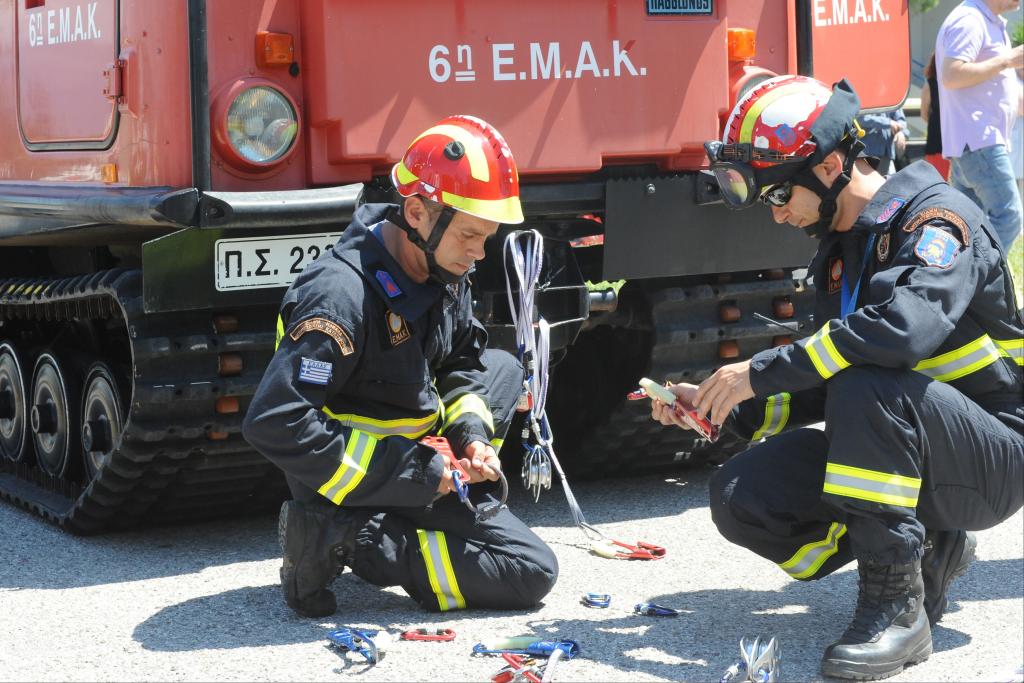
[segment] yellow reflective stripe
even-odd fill
[[[764,423],[754,434],[751,439],[755,441],[767,436],[773,436],[781,432],[787,423],[790,413],[790,406],[791,394],[784,392],[770,396],[766,402]]]
[[[459,142],[464,146],[466,157],[469,162],[472,177],[484,183],[489,182],[489,167],[486,154],[481,140],[466,129],[452,125],[439,125],[426,130],[411,143],[410,148],[417,141],[429,135],[444,135]],[[404,168],[404,162],[399,166]],[[401,181],[405,183],[409,181]]]
[[[916,508],[922,479],[827,462],[823,492],[836,495],[903,507]]]
[[[494,448],[496,454],[499,452],[504,442],[505,439],[495,438],[490,441],[491,446]]]
[[[390,436],[402,436],[412,439],[417,439],[428,433],[436,423],[439,415],[439,411],[421,418],[410,418],[387,420],[383,420],[355,414],[336,414],[326,407],[321,410],[330,417],[340,422],[344,426],[368,432],[379,438]]]
[[[437,597],[440,610],[445,611],[452,609],[464,609],[466,604],[461,592],[452,566],[444,532],[417,529],[420,552],[423,557],[429,582],[433,591]]]
[[[837,552],[839,539],[846,533],[846,526],[835,521],[830,527],[826,535],[825,539],[804,545],[795,553],[791,559],[779,566],[793,578],[798,579],[805,579],[814,575],[826,560]]]
[[[993,340],[998,347],[1001,355],[1011,358],[1017,365],[1024,365],[1024,338],[1019,339],[1005,340]]]
[[[285,335],[285,327],[282,319],[280,314],[277,319],[276,333],[275,340],[275,351],[277,350],[281,342]]]
[[[492,415],[486,403],[480,396],[473,394],[465,394],[453,402],[451,406],[447,406],[445,412],[445,417],[441,431],[443,433],[462,415],[466,413],[471,413],[480,417],[491,431],[494,431]]]
[[[332,477],[318,489],[319,493],[333,502],[337,505],[341,505],[346,497],[364,478],[378,440],[370,434],[356,430],[351,430],[341,464]]]
[[[845,359],[838,351],[830,338],[829,323],[827,322],[806,342],[805,349],[820,376],[827,380],[840,371],[850,366],[850,362]]]
[[[787,86],[780,87],[765,94],[758,99],[750,108],[744,117],[737,142],[742,143],[753,142],[752,137],[753,128],[761,113],[771,104],[776,100],[803,89],[803,85],[799,83],[795,83]]]
[[[987,335],[983,336],[959,348],[919,362],[913,369],[938,381],[946,382],[954,380],[980,370],[998,360],[1001,354],[995,342]]]

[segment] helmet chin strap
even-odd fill
[[[842,172],[834,181],[831,187],[826,187],[816,175],[812,172],[811,167],[806,167],[797,172],[793,177],[794,184],[799,185],[808,189],[820,198],[819,209],[819,221],[802,229],[807,235],[820,240],[829,233],[837,207],[837,199],[840,194],[852,180],[852,169],[857,159],[864,148],[863,142],[855,138],[847,147]]]
[[[448,226],[455,215],[455,210],[448,206],[444,206],[440,215],[433,227],[428,239],[424,240],[419,234],[406,220],[403,213],[396,209],[389,210],[386,219],[404,231],[409,241],[421,249],[425,254],[428,266],[428,280],[444,286],[456,284],[462,280],[465,276],[453,273],[441,267],[436,261],[435,252]]]

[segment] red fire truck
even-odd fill
[[[720,364],[787,341],[787,333],[752,317],[755,312],[781,320],[797,333],[808,328],[807,287],[792,272],[804,265],[814,245],[797,231],[772,225],[766,211],[728,212],[707,174],[702,142],[720,135],[723,118],[740,95],[772,74],[799,72],[829,82],[848,76],[870,109],[899,106],[910,86],[907,0],[433,0],[295,0],[0,0],[0,72],[8,97],[0,99],[0,495],[81,534],[146,521],[190,519],[265,509],[283,496],[281,476],[240,437],[240,422],[272,350],[277,303],[293,276],[334,242],[359,202],[389,199],[388,171],[417,132],[451,112],[479,115],[504,133],[520,165],[527,224],[545,235],[546,264],[536,306],[552,326],[553,386],[548,405],[560,455],[579,471],[598,473],[710,458],[709,444],[650,422],[646,407],[624,401],[639,377],[700,380]],[[475,277],[477,316],[489,326],[493,345],[513,344],[500,250],[496,244]]]

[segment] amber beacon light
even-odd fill
[[[730,28],[728,31],[728,57],[730,61],[744,61],[752,59],[755,55],[756,51],[756,35],[755,30],[739,28]]]

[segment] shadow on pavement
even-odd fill
[[[632,604],[614,604],[607,610],[594,610],[592,619],[540,619],[526,622],[528,629],[546,639],[569,638],[580,642],[585,658],[622,671],[633,671],[674,680],[716,680],[737,658],[739,639],[744,636],[778,636],[783,657],[783,679],[818,679],[821,652],[841,635],[852,616],[856,600],[856,572],[843,571],[816,582],[791,582],[778,591],[709,590],[648,595],[647,601],[682,610],[680,617],[645,617],[632,613]],[[411,615],[418,625],[443,627],[453,616],[421,612],[403,593],[380,589],[347,574],[333,586],[343,607],[324,624],[295,617],[284,604],[277,585],[245,588],[191,600],[164,609],[137,626],[132,637],[149,651],[175,651],[272,646],[323,641],[333,624],[388,626],[407,623]],[[984,601],[1019,597],[1023,559],[976,561],[967,574],[950,588],[950,612],[958,610],[957,600],[974,600],[971,577],[976,571],[988,586],[1004,586],[1003,592],[986,594]],[[934,652],[957,650],[971,643],[970,635],[939,625],[933,630]],[[459,614],[461,619],[474,618],[473,610]],[[530,612],[508,612],[510,619]],[[495,616],[492,612],[478,611],[479,616]],[[358,667],[344,666],[357,674]]]

